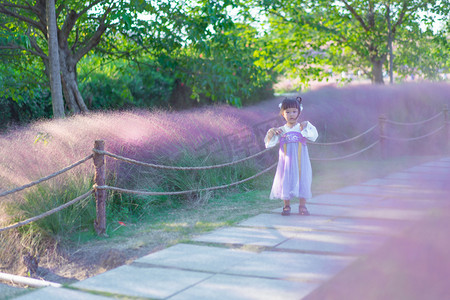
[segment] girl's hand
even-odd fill
[[[282,133],[282,130],[279,128],[271,128],[270,131],[272,134],[273,135],[278,135]]]
[[[268,130],[268,131],[267,137],[270,141],[274,135],[278,135],[283,132],[282,131],[280,128],[272,128]]]

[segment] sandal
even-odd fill
[[[284,206],[282,211],[281,215],[286,216],[290,215],[291,209],[291,207],[289,206]]]
[[[305,207],[307,206],[301,205],[299,207],[299,214],[302,215],[309,216],[310,214],[307,208]]]

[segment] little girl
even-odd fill
[[[265,144],[266,148],[272,147],[280,142],[279,160],[270,196],[270,199],[283,199],[284,205],[282,215],[286,216],[290,214],[291,209],[290,204],[291,199],[296,198],[300,198],[299,210],[299,214],[304,215],[309,215],[306,205],[306,199],[311,198],[312,170],[307,147],[306,140],[314,141],[318,138],[318,133],[315,127],[307,121],[297,123],[302,110],[301,97],[295,98],[285,98],[280,105],[280,113],[287,122],[283,127],[269,129],[265,137]]]

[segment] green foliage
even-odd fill
[[[150,86],[155,82],[172,82],[169,104],[174,107],[188,107],[192,105],[217,102],[223,102],[238,106],[271,93],[270,86],[273,80],[270,72],[254,65],[253,49],[255,45],[257,32],[249,26],[235,24],[229,14],[229,9],[237,5],[230,1],[202,1],[189,3],[173,1],[175,2],[159,2],[144,5],[135,3],[143,13],[140,19],[135,20],[132,31],[122,32],[127,38],[125,42],[120,43],[120,53],[127,53],[130,58],[140,66],[139,71],[145,69],[144,64],[152,65],[164,74],[153,74]],[[153,90],[146,94],[152,95],[158,91]],[[161,91],[165,92],[169,90],[165,86]],[[146,78],[146,74],[142,74],[142,78]],[[139,51],[137,45],[142,46]]]
[[[2,117],[0,120],[0,130],[6,130],[11,124],[24,124],[39,119],[46,118],[50,118],[52,114],[52,107],[49,92],[38,91],[34,91],[34,95],[40,97],[40,99],[31,98],[27,91],[20,95],[22,99],[20,102],[16,102],[9,98],[0,98],[0,114]]]
[[[209,40],[180,51],[175,68],[176,76],[179,80],[180,84],[184,84],[191,89],[191,98],[199,102],[224,102],[238,107],[253,102],[266,98],[273,93],[271,86],[274,79],[274,73],[255,64],[256,59],[252,53],[261,46],[256,37],[257,31],[249,26],[239,24],[227,31],[223,30],[217,33]]]
[[[254,65],[255,60],[253,53],[256,42],[245,35],[250,35],[249,30],[241,30],[218,34],[210,41],[174,52],[169,56],[165,54],[160,54],[154,58],[141,57],[131,62],[121,59],[107,61],[105,57],[91,56],[80,63],[80,89],[90,109],[118,109],[132,107],[163,107],[186,108],[192,105],[219,102],[240,106],[265,99],[272,94],[271,85],[273,81],[272,75],[268,71]],[[185,90],[185,94],[174,91]]]
[[[442,80],[441,76],[445,73],[450,73],[450,39],[445,37],[445,31],[440,35],[435,35],[430,31],[428,30],[422,33],[417,33],[414,35],[413,42],[409,40],[399,40],[398,44],[402,45],[397,51],[394,62],[398,67],[396,70],[400,76],[406,77],[417,74],[433,80]]]
[[[92,225],[95,218],[95,204],[93,196],[89,197],[69,207],[42,219],[19,228],[21,235],[24,240],[24,245],[30,245],[30,248],[43,249],[50,239],[57,242],[63,242],[71,233],[87,229],[92,231]],[[25,194],[22,201],[12,202],[7,203],[7,213],[12,216],[16,216],[15,221],[31,218],[66,203],[92,188],[92,180],[75,175],[68,176],[66,180],[51,184],[49,183],[44,183],[33,188]]]
[[[20,124],[31,122],[33,120],[51,117],[52,113],[50,94],[48,90],[40,84],[40,78],[37,76],[33,78],[35,66],[31,64],[28,68],[18,63],[17,68],[10,68],[13,62],[6,65],[0,64],[0,114],[2,117],[0,120],[0,130],[6,129],[8,125],[13,123]]]
[[[22,59],[18,59],[10,52],[1,51],[0,54],[0,110],[2,117],[0,121],[0,130],[6,129],[8,125],[13,123],[20,124],[27,123],[37,119],[48,118],[52,116],[52,109],[48,81],[42,68],[37,59],[28,57],[22,57]]]
[[[272,72],[256,65],[253,51],[260,47],[256,31],[249,26],[237,24],[229,12],[238,5],[232,1],[198,1],[194,2],[172,1],[115,1],[109,0],[89,10],[84,9],[92,2],[86,1],[69,1],[63,4],[57,3],[59,28],[74,21],[73,30],[64,33],[63,41],[68,43],[71,53],[68,58],[73,65],[73,59],[80,62],[72,67],[76,70],[80,90],[88,107],[92,109],[117,109],[133,107],[189,107],[193,105],[221,102],[239,106],[271,95]],[[48,81],[44,66],[46,60],[47,38],[38,25],[36,32],[27,32],[27,21],[16,16],[26,16],[30,22],[41,22],[35,12],[43,8],[42,3],[36,3],[35,9],[31,10],[17,2],[11,0],[1,4],[0,25],[0,46],[1,68],[12,69],[14,76],[4,75],[10,79],[5,89],[0,90],[0,98],[8,99],[29,106],[45,103],[47,108],[47,99],[41,99],[39,95],[22,95],[28,90],[34,91],[33,86],[39,85],[47,91]],[[101,33],[100,44],[88,58],[82,47],[94,43],[96,34],[100,34],[98,22],[105,17],[105,31]],[[86,11],[74,20],[70,19],[72,12]],[[30,118],[48,117],[47,113],[33,113]],[[31,107],[30,111],[37,111],[38,107]],[[105,10],[112,3],[111,11]]]
[[[84,98],[87,99],[89,109],[119,109],[133,107],[167,107],[168,98],[169,98],[173,84],[173,79],[158,70],[154,62],[150,61],[137,64],[130,64],[123,60],[113,61],[106,63],[100,58],[96,56],[92,56],[81,64],[80,70],[80,88]],[[91,68],[95,68],[93,72]]]
[[[438,40],[449,34],[444,31],[435,33],[422,29],[421,24],[430,25],[435,24],[438,18],[448,23],[448,3],[441,5],[440,1],[351,1],[301,1],[297,0],[281,1],[247,1],[259,7],[266,16],[270,25],[264,38],[267,44],[263,51],[254,53],[259,59],[258,64],[266,66],[286,75],[300,78],[305,85],[311,80],[321,80],[333,74],[344,72],[364,74],[375,82],[382,82],[382,68],[388,69],[388,19],[391,24],[391,33],[394,43],[394,56],[401,56],[402,64],[397,58],[394,68],[400,74],[405,67],[414,69],[428,78],[436,78],[436,69],[443,69],[450,56],[448,49],[439,45]],[[439,51],[428,51],[418,63],[417,56],[421,51],[427,49],[439,48]],[[431,11],[437,15],[429,14]]]

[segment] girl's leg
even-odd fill
[[[281,214],[284,216],[290,215],[291,208],[290,207],[290,200],[284,200],[284,205],[283,210]]]
[[[304,198],[300,198],[299,209],[299,214],[302,215],[310,215],[310,214],[306,207],[306,199]]]

